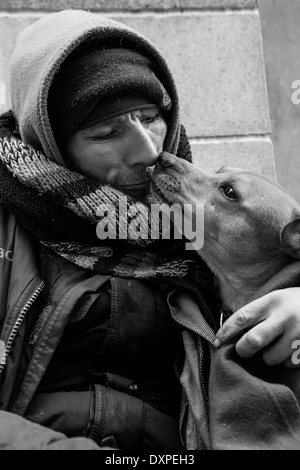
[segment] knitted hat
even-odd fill
[[[63,142],[77,130],[79,126],[87,127],[105,118],[112,117],[124,112],[153,104],[157,104],[163,111],[170,111],[172,104],[171,99],[163,85],[157,77],[151,59],[134,50],[119,48],[112,48],[106,49],[93,46],[89,48],[85,48],[72,55],[63,63],[55,77],[49,92],[48,107],[50,121],[58,145]]]
[[[106,98],[100,99],[92,110],[80,124],[77,129],[82,129],[90,127],[104,120],[112,118],[121,114],[127,112],[137,109],[143,109],[153,107],[154,101],[146,97],[133,92],[128,92],[126,91],[110,95]]]

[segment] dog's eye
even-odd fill
[[[226,198],[233,200],[235,200],[237,199],[237,195],[233,187],[231,186],[223,186],[222,189],[224,194]]]

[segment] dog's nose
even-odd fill
[[[167,152],[162,152],[158,157],[156,164],[159,165],[164,168],[169,167],[173,165],[172,161],[174,158],[172,155]]]

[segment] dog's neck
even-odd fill
[[[258,293],[265,284],[279,271],[287,264],[287,259],[281,257],[277,259],[268,260],[263,262],[257,261],[246,267],[237,265],[230,267],[219,266],[210,259],[205,254],[200,252],[202,258],[216,277],[219,291],[220,297],[224,306],[233,312],[239,309],[256,298]]]

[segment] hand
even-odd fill
[[[252,356],[261,349],[264,362],[268,365],[275,365],[283,363],[283,365],[289,368],[295,368],[300,366],[299,360],[295,361],[295,347],[299,349],[300,341],[300,288],[294,287],[280,290],[274,291],[246,305],[234,313],[222,326],[218,331],[216,337],[215,346],[218,347],[222,344],[226,343],[247,330],[238,340],[235,347],[238,354],[244,358],[248,358]],[[292,344],[297,339],[298,343]]]

